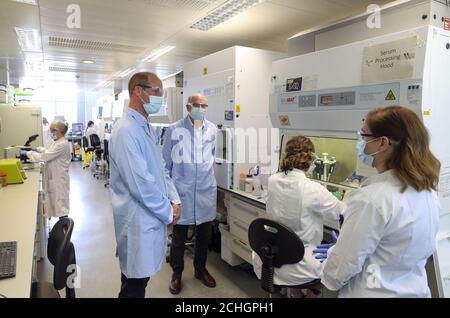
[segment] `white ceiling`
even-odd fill
[[[188,27],[226,0],[38,0],[38,6],[17,3],[10,0],[0,0],[0,67],[9,66],[12,83],[18,83],[19,79],[25,74],[24,59],[39,59],[44,61],[46,80],[76,82],[79,88],[90,89],[111,78],[113,74],[130,67],[152,71],[163,77],[182,69],[182,65],[186,62],[234,45],[241,45],[280,51],[287,51],[287,38],[301,31],[364,12],[370,3],[385,4],[391,0],[267,0],[261,4],[257,5],[207,32],[192,29]],[[24,55],[20,50],[14,30],[16,26],[24,28],[32,28],[40,30],[42,36],[43,54]],[[99,42],[108,49],[65,48],[49,45],[49,37]],[[153,63],[143,64],[139,61],[159,45],[173,45],[177,48]],[[68,16],[67,7],[76,2],[81,8],[81,29],[68,29],[66,22]],[[81,60],[94,60],[95,64],[84,65]]]

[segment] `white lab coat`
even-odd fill
[[[98,135],[100,139],[101,142],[103,143],[105,136],[105,128],[106,122],[102,119],[101,118],[98,124]]]
[[[67,216],[70,210],[69,195],[70,189],[69,168],[71,161],[71,145],[65,138],[61,138],[53,143],[48,149],[42,148],[38,148],[38,152],[31,151],[27,153],[28,158],[35,162],[41,162],[45,163],[44,168],[44,192],[45,196],[44,203],[44,214],[50,217],[58,217]]]
[[[44,148],[49,148],[53,143],[54,142],[52,138],[50,130],[50,126],[48,125],[43,125],[43,142]]]
[[[322,283],[331,290],[339,290],[339,297],[430,297],[430,291],[427,282],[425,267],[427,260],[435,250],[435,239],[438,231],[439,221],[439,205],[436,193],[427,191],[418,192],[409,186],[404,193],[400,192],[402,186],[391,170],[370,178],[362,184],[362,188],[353,192],[349,198],[348,207],[345,213],[345,221],[342,227],[337,243],[330,251],[323,273]]]
[[[98,135],[96,130],[94,129],[96,128],[91,127],[87,129],[85,135],[88,141],[89,148],[90,146],[91,148],[91,143],[90,136],[94,134],[97,134]]]
[[[322,242],[323,236],[323,220],[325,216],[333,220],[339,220],[339,215],[345,210],[345,205],[334,196],[323,186],[307,178],[304,171],[295,169],[286,175],[284,172],[275,174],[269,178],[268,191],[268,196],[266,208],[267,212],[267,217],[283,224],[287,226],[295,232],[303,242],[305,247],[305,254],[303,260],[296,264],[283,265],[281,268],[275,268],[274,283],[278,285],[297,285],[310,282],[321,277],[323,265],[316,259],[313,250]],[[261,260],[254,251],[252,255],[255,272],[260,279],[262,263]]]

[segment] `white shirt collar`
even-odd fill
[[[194,125],[194,124],[191,119],[190,115],[188,113],[187,118],[188,121],[195,130],[196,127]],[[198,129],[203,129],[205,125],[205,121],[203,119],[202,124],[203,125],[197,128]]]

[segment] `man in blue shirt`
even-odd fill
[[[213,166],[214,162],[217,127],[205,119],[205,113],[208,106],[206,98],[199,93],[189,97],[187,106],[188,116],[174,124],[167,130],[163,148],[163,154],[167,169],[170,173],[181,199],[182,205],[182,215],[178,224],[174,226],[170,254],[170,264],[173,270],[169,291],[173,294],[177,294],[182,290],[181,278],[184,267],[184,249],[189,225],[195,225],[195,252],[194,259],[195,277],[203,282],[207,287],[215,287],[216,283],[214,279],[206,269],[207,250],[211,236],[211,222],[216,218],[216,205],[217,189]]]
[[[122,117],[115,125],[110,139],[111,193],[118,255],[122,274],[121,280],[122,284],[119,298],[145,298],[145,289],[150,278],[161,269],[165,255],[167,236],[167,224],[176,224],[180,216],[180,199],[168,172],[164,167],[162,156],[154,130],[147,120],[149,114],[158,112],[162,104],[162,82],[157,76],[151,73],[137,73],[130,79],[129,86],[130,102],[128,108],[124,109]]]

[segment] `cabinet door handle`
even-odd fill
[[[240,241],[233,239],[233,242],[242,249],[248,252],[252,252],[252,250],[250,250],[245,246],[243,245],[247,245],[246,244]]]
[[[254,211],[238,203],[234,203],[236,207],[238,207],[242,210],[253,215],[258,216],[259,216],[259,213],[256,211]]]

